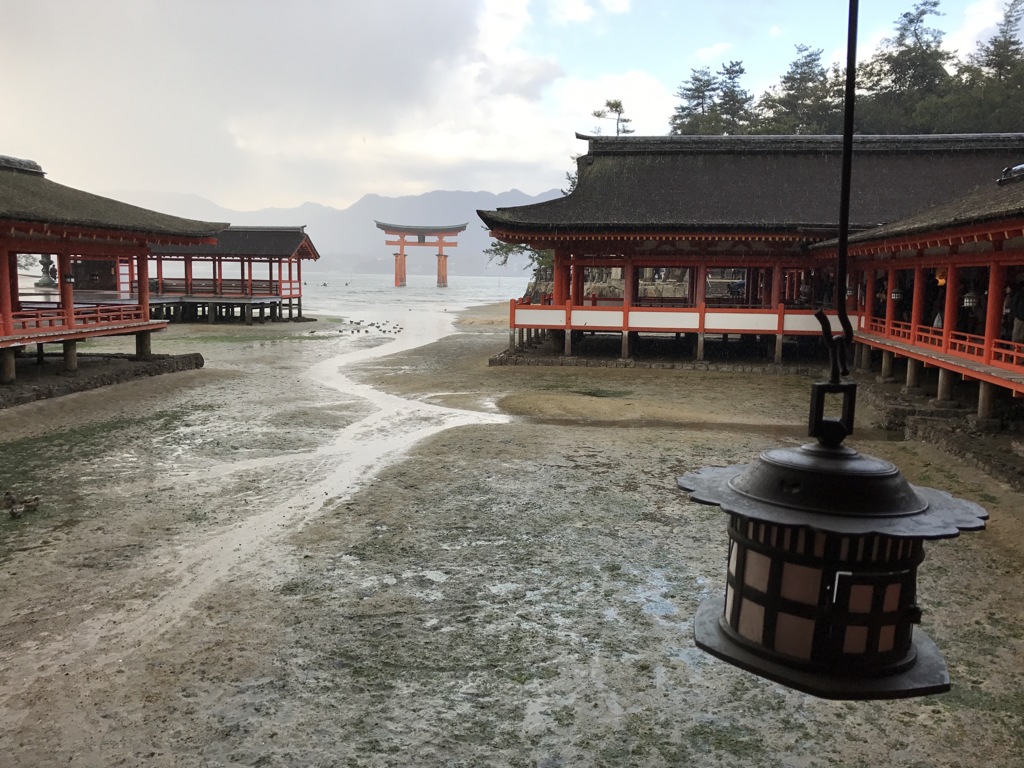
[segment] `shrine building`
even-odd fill
[[[996,389],[1010,390],[1016,398],[1024,395],[1024,327],[1018,326],[1018,341],[1014,341],[1014,291],[1024,292],[1024,166],[1017,165],[974,185],[959,185],[960,196],[899,220],[849,237],[850,278],[847,294],[856,329],[858,364],[866,369],[870,350],[881,350],[881,379],[893,379],[897,359],[905,361],[905,390],[919,392],[923,367],[938,368],[937,401],[950,401],[956,379],[978,382],[977,419],[993,418]],[[836,244],[829,243],[815,250],[834,257]]]
[[[209,322],[238,317],[251,326],[254,318],[276,320],[302,318],[302,261],[319,259],[319,254],[302,226],[280,227],[231,226],[219,233],[215,243],[193,244],[157,244],[152,247],[149,283],[151,311],[159,317],[174,320],[205,320]]]
[[[38,163],[0,156],[0,384],[15,381],[18,355],[33,344],[40,359],[45,344],[62,344],[65,371],[77,370],[77,342],[98,336],[135,335],[137,355],[144,358],[151,354],[151,332],[166,328],[166,319],[151,319],[149,253],[155,245],[212,244],[227,224],[198,221],[161,214],[48,181]],[[19,279],[18,255],[33,255],[42,268],[37,281]]]
[[[577,137],[589,142],[589,151],[578,159],[577,186],[569,195],[542,203],[477,212],[496,239],[554,251],[552,291],[538,302],[526,297],[510,301],[510,345],[514,348],[541,333],[553,337],[567,357],[588,334],[620,335],[621,358],[628,358],[640,337],[674,335],[694,342],[680,347],[703,360],[706,339],[754,338],[781,363],[785,340],[821,335],[814,313],[824,308],[836,332],[834,269],[839,210],[842,140],[839,136],[745,136]],[[867,366],[872,350],[880,350],[883,377],[891,377],[894,359],[907,358],[907,387],[915,387],[922,365],[940,368],[939,399],[949,397],[953,375],[981,381],[978,416],[990,414],[992,386],[1024,394],[1024,346],[1010,339],[1003,297],[1024,275],[1024,197],[1019,173],[996,183],[1003,171],[1024,161],[1024,134],[854,136],[850,217],[850,279],[839,291],[855,324],[858,362]],[[585,291],[598,274],[620,279],[614,294]]]

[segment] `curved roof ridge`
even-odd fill
[[[412,225],[394,224],[373,220],[378,228],[383,230],[388,229],[401,232],[436,232],[440,231],[451,232],[460,232],[465,230],[468,226],[468,222],[460,224],[446,225]]]

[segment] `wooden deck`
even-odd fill
[[[934,348],[918,346],[860,330],[855,333],[855,340],[876,349],[892,352],[898,356],[919,360],[926,365],[950,370],[964,377],[987,382],[1010,389],[1018,396],[1024,395],[1024,369],[1013,370],[988,364],[981,360],[974,360]]]

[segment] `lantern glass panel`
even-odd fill
[[[895,646],[895,625],[883,625],[880,629],[879,636],[878,651],[881,653],[889,652],[893,650]]]
[[[781,589],[781,594],[783,598],[811,605],[816,605],[819,598],[821,578],[821,569],[790,563],[784,563]]]
[[[751,551],[747,551],[744,575],[744,583],[748,586],[762,592],[767,592],[769,575],[771,560],[766,556],[757,552]]]
[[[804,660],[810,660],[814,634],[815,622],[811,619],[794,616],[790,614],[780,612],[777,617],[775,640],[775,651]]]
[[[887,586],[883,606],[883,611],[888,612],[892,612],[897,610],[899,606],[899,600],[901,592],[901,584],[895,583]]]
[[[758,644],[762,643],[764,620],[764,607],[747,599],[741,598],[742,600],[737,630],[740,635],[749,640]]]
[[[847,626],[845,634],[843,652],[850,654],[863,654],[866,652],[868,631],[867,627],[861,626]]]
[[[874,590],[871,585],[866,585],[854,584],[850,588],[849,610],[853,613],[871,613],[872,597]]]

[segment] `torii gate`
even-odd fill
[[[467,224],[444,226],[421,226],[389,224],[375,221],[376,226],[390,236],[398,236],[393,240],[386,240],[386,245],[398,246],[399,250],[395,255],[395,287],[402,287],[406,285],[406,246],[429,246],[437,248],[437,287],[447,287],[447,256],[444,252],[444,248],[454,248],[458,243],[454,241],[458,234],[466,229]],[[452,241],[445,240],[447,236],[452,236]],[[415,240],[406,240],[410,236],[414,236]]]

